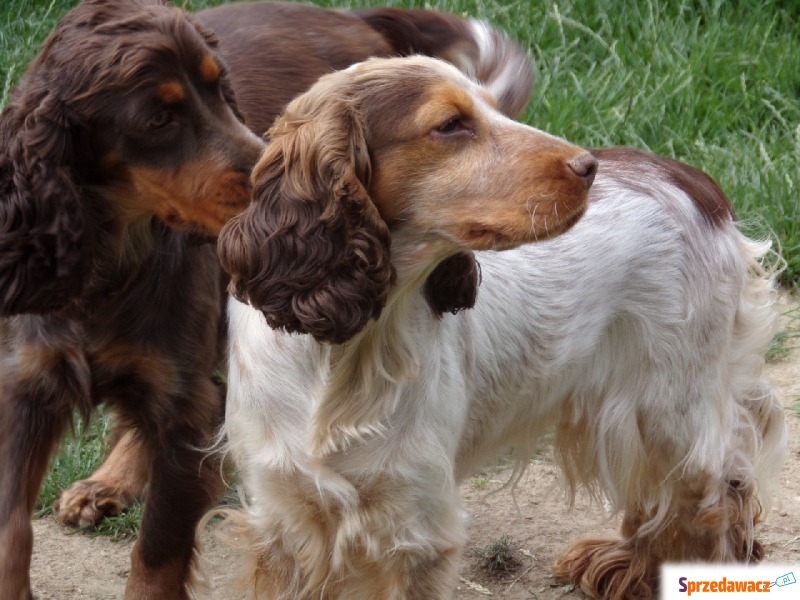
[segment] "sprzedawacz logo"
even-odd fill
[[[705,595],[706,598],[723,598],[732,600],[742,598],[752,598],[754,594],[777,593],[776,600],[780,598],[796,598],[793,588],[788,590],[781,589],[797,583],[795,571],[800,572],[797,565],[782,565],[700,564],[687,564],[662,565],[661,576],[661,600],[685,600],[690,597],[697,599]]]
[[[686,576],[678,579],[680,593],[686,593],[688,597],[697,592],[706,593],[712,592],[717,593],[722,592],[726,593],[743,592],[753,593],[756,592],[769,592],[772,582],[768,581],[752,580],[730,580],[724,577],[720,580],[704,581],[689,580]]]

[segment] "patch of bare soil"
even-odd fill
[[[585,496],[579,496],[573,509],[569,510],[561,487],[557,468],[545,460],[534,462],[514,489],[502,486],[509,478],[508,470],[488,471],[469,480],[462,487],[464,506],[469,515],[469,542],[462,562],[461,583],[454,598],[461,600],[473,600],[491,597],[512,600],[534,599],[545,600],[563,598],[578,600],[586,598],[579,590],[555,584],[548,568],[571,542],[588,534],[613,533],[618,522],[608,517],[601,506],[592,505]],[[39,600],[104,600],[121,598],[129,570],[130,541],[120,542],[73,533],[48,517],[34,522],[35,540],[32,574],[35,597]],[[765,546],[766,562],[800,565],[800,416],[792,408],[800,396],[800,353],[798,349],[785,359],[769,366],[769,373],[784,402],[791,437],[789,457],[780,477],[780,486],[766,523],[760,526],[759,538]],[[235,554],[219,544],[211,533],[204,533],[202,560],[210,591],[207,597],[211,600],[234,600],[233,583],[238,564]],[[484,562],[478,555],[505,538],[510,544],[517,570],[499,577],[491,575],[481,566]]]

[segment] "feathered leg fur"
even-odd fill
[[[642,489],[643,495],[638,498],[623,498],[625,514],[619,539],[590,538],[578,541],[558,559],[553,569],[557,580],[579,583],[584,592],[594,598],[619,600],[648,598],[655,594],[659,564],[670,561],[759,562],[764,554],[762,545],[756,540],[754,531],[763,514],[760,497],[766,502],[770,496],[768,484],[777,473],[786,444],[786,434],[780,400],[763,374],[763,351],[772,339],[774,320],[772,279],[760,264],[767,248],[740,238],[743,256],[747,258],[744,289],[733,319],[731,340],[719,351],[727,353],[726,367],[717,374],[714,384],[720,395],[720,406],[732,410],[729,421],[712,414],[703,419],[685,420],[690,440],[719,439],[724,445],[724,457],[720,470],[710,470],[703,454],[696,449],[675,449],[687,452],[686,458],[665,476],[661,484]],[[647,447],[649,440],[643,436],[644,457],[663,455],[663,448]],[[698,381],[697,386],[708,387],[707,383]],[[642,429],[647,430],[648,423],[639,423]]]

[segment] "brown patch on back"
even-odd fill
[[[159,86],[157,92],[158,97],[166,104],[176,104],[185,100],[186,94],[182,85],[176,81],[169,81],[171,82],[164,83]]]
[[[199,66],[199,71],[203,80],[208,83],[212,83],[218,80],[221,74],[221,69],[218,63],[210,54],[206,54],[202,59]]]
[[[676,160],[652,154],[638,149],[628,148],[610,148],[606,149],[592,150],[592,154],[601,161],[623,163],[633,167],[640,165],[648,165],[656,167],[663,175],[668,182],[681,190],[691,199],[706,222],[712,226],[718,226],[730,220],[736,220],[734,209],[725,195],[713,179],[706,173],[696,168]],[[643,181],[643,185],[649,186],[649,182]]]

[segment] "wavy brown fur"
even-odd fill
[[[98,403],[106,402],[117,417],[130,460],[112,461],[69,498],[66,520],[93,520],[146,490],[146,513],[133,555],[126,599],[188,599],[194,551],[194,528],[220,489],[217,465],[198,449],[209,445],[222,417],[222,391],[211,376],[221,361],[223,283],[213,245],[204,242],[250,200],[249,171],[264,145],[242,124],[213,35],[171,5],[157,0],[85,1],[65,16],[39,51],[0,117],[0,332],[0,599],[30,598],[29,568],[33,544],[30,517],[49,458],[76,411],[87,418]],[[116,475],[127,470],[132,475],[127,480]]]
[[[333,94],[294,106],[270,132],[271,143],[254,173],[254,179],[259,182],[254,191],[255,201],[240,219],[234,219],[222,232],[219,243],[220,257],[224,269],[232,275],[232,291],[236,297],[263,311],[271,326],[294,332],[311,333],[316,339],[340,343],[350,338],[381,311],[394,274],[389,258],[389,236],[387,227],[368,197],[370,166],[363,128],[355,111],[350,108],[346,91],[336,90]],[[256,255],[264,259],[259,261],[250,260]],[[346,306],[346,310],[333,310],[338,306]]]
[[[28,311],[45,312],[59,307],[80,293],[84,280],[79,274],[86,270],[90,257],[84,213],[79,201],[79,193],[73,173],[77,150],[69,135],[71,118],[67,107],[52,94],[53,83],[47,78],[32,78],[26,98],[14,100],[0,116],[0,190],[2,197],[0,209],[0,316]]]

